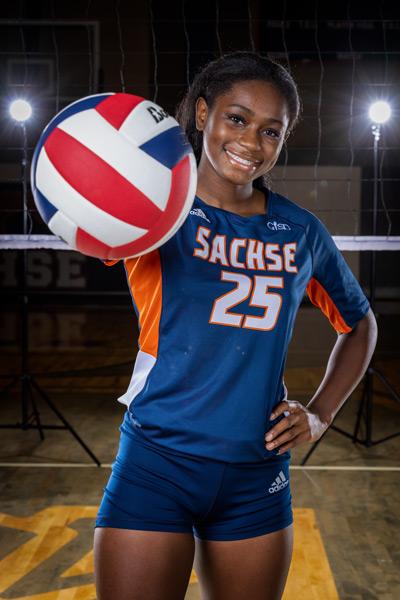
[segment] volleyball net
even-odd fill
[[[19,234],[10,234],[8,235],[0,235],[0,249],[5,250],[37,250],[39,249],[72,251],[65,241],[54,235],[36,234],[27,235]],[[400,236],[335,236],[331,236],[339,249],[343,251],[395,251],[400,250]]]
[[[61,296],[65,304],[78,294],[83,306],[91,293],[98,304],[99,298],[129,294],[120,273],[121,285],[112,268],[91,274],[88,270],[103,268],[96,261],[72,251],[61,239],[49,234],[34,205],[27,178],[28,166],[40,133],[55,114],[75,100],[91,94],[110,91],[131,93],[154,100],[171,114],[200,67],[227,51],[252,49],[281,63],[294,75],[303,103],[302,117],[293,135],[289,138],[271,175],[271,188],[313,212],[324,222],[366,292],[370,289],[370,255],[376,252],[376,297],[385,323],[386,339],[396,339],[394,320],[399,314],[400,281],[398,251],[400,247],[400,177],[397,164],[400,150],[400,122],[395,105],[391,120],[382,127],[377,164],[374,169],[374,142],[367,110],[372,100],[399,98],[398,62],[400,53],[400,23],[387,2],[375,3],[367,18],[359,19],[351,2],[335,9],[336,19],[319,2],[303,7],[301,19],[296,6],[286,0],[274,5],[253,0],[232,4],[218,1],[204,4],[200,13],[197,4],[187,0],[166,4],[159,0],[145,0],[135,3],[119,0],[100,10],[91,0],[80,3],[67,14],[60,3],[50,0],[50,17],[24,15],[23,2],[12,18],[0,20],[0,33],[6,42],[0,51],[4,62],[0,125],[3,131],[0,146],[0,265],[6,308],[3,317],[10,345],[19,329],[10,316],[21,296],[21,254],[26,250],[29,294],[47,295],[47,305]],[[76,331],[76,346],[87,354],[85,316],[70,318],[65,313],[55,326],[45,308],[36,320],[36,331],[47,331],[49,340],[56,326],[68,342]],[[24,131],[7,116],[8,101],[19,94],[32,100],[33,114]],[[316,334],[314,354],[306,356],[309,365],[320,360],[322,336]],[[307,339],[318,329],[312,320],[303,328]],[[125,324],[111,341],[109,347],[116,348],[126,328]],[[297,364],[303,360],[304,344],[298,343]],[[399,352],[394,341],[387,345],[387,355]],[[40,337],[35,337],[31,346],[40,347]],[[99,317],[92,329],[97,335]],[[95,337],[93,347],[102,343]],[[109,313],[116,306],[112,299]],[[70,276],[59,276],[67,270]]]

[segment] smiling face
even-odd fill
[[[243,186],[271,170],[278,158],[289,122],[288,109],[284,98],[274,85],[258,80],[236,82],[226,93],[217,97],[211,109],[202,97],[198,99],[196,107],[196,127],[203,132],[203,146],[199,169],[199,177],[206,177],[217,181],[222,179],[236,186]]]

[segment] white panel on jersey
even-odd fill
[[[110,246],[114,247],[134,241],[144,235],[147,230],[128,224],[116,218],[89,202],[64,179],[54,167],[49,159],[43,146],[38,158],[36,176],[36,185],[39,191],[58,209],[82,229],[97,239]]]
[[[148,353],[139,350],[137,356],[131,380],[127,390],[123,395],[118,398],[117,400],[128,407],[130,404],[143,388],[150,372],[156,362],[156,358]]]
[[[197,165],[196,160],[193,154],[189,154],[190,168],[190,184],[182,211],[179,218],[174,225],[171,230],[166,233],[163,238],[159,240],[153,245],[141,254],[146,254],[151,251],[160,246],[170,239],[175,234],[185,221],[193,204],[197,185]]]
[[[159,106],[150,101],[146,100],[137,105],[126,118],[119,131],[131,141],[140,146],[152,138],[160,134],[169,129],[178,125],[177,121],[172,116],[164,117],[159,112],[163,110]],[[156,119],[160,119],[158,123]]]
[[[48,226],[50,230],[64,240],[71,248],[76,249],[76,239],[77,225],[72,221],[64,214],[60,211],[57,211],[49,221]]]
[[[103,118],[95,109],[89,109],[72,115],[58,125],[58,128],[70,135],[101,158],[144,194],[160,209],[164,211],[168,198],[172,171],[143,151],[125,135],[123,135]]]

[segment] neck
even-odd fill
[[[263,213],[265,210],[265,198],[262,192],[253,187],[252,182],[247,183],[243,185],[237,185],[221,177],[214,171],[204,171],[200,162],[198,169],[198,176],[197,195],[205,202],[210,205],[243,215]]]

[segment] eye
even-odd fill
[[[281,137],[281,132],[277,130],[269,128],[267,129],[265,129],[264,132],[266,135],[266,136],[278,139]]]
[[[227,114],[227,119],[236,124],[243,124],[245,123],[245,119],[241,116],[237,114],[233,114]]]

